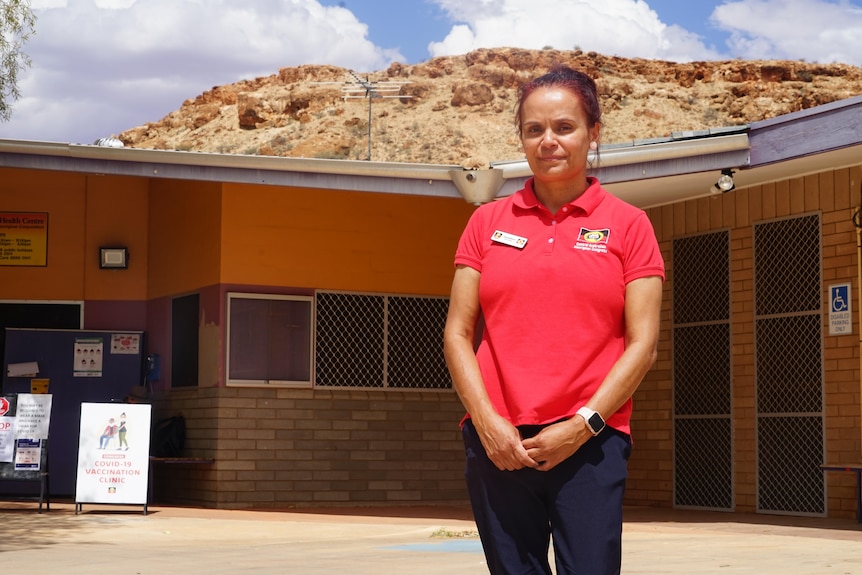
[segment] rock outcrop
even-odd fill
[[[342,88],[355,81],[349,70],[333,66],[306,65],[281,69],[276,74],[217,87],[184,102],[180,109],[157,121],[125,131],[118,137],[128,147],[320,158],[367,159],[370,110],[372,159],[376,161],[477,165],[522,157],[513,119],[519,85],[558,62],[580,69],[597,79],[604,113],[602,142],[615,143],[666,136],[676,132],[741,125],[862,94],[862,68],[839,64],[824,65],[793,61],[727,61],[682,63],[614,57],[579,51],[504,49],[481,49],[462,56],[438,57],[416,65],[394,63],[386,70],[358,76],[365,81],[402,83],[398,98],[344,99]]]

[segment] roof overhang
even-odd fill
[[[746,188],[862,164],[862,96],[847,99],[735,128],[676,134],[664,140],[643,141],[602,149],[600,167],[593,172],[608,190],[628,202],[645,209],[718,194],[715,184],[722,169],[733,169],[736,188]],[[529,172],[525,161],[500,163],[493,166],[508,172],[501,195],[512,193],[521,187]]]
[[[721,170],[747,165],[749,161],[750,140],[745,127],[731,130],[711,131],[695,135],[688,134],[678,135],[667,139],[613,146],[601,149],[597,167],[591,171],[608,190],[627,202],[645,208],[681,201],[713,193],[711,188]],[[493,164],[508,174],[501,195],[513,193],[522,187],[524,182],[530,175],[526,161]]]
[[[670,137],[602,147],[594,173],[608,190],[630,203],[644,209],[712,195],[716,192],[714,185],[722,169],[733,169],[737,189],[862,164],[862,95],[744,126],[674,134]],[[0,139],[0,167],[187,180],[228,182],[399,194],[463,198],[477,204],[514,193],[531,174],[525,160],[492,163],[490,169],[467,170],[457,165],[416,164],[239,155],[110,147]]]
[[[93,174],[132,176],[152,178],[241,183],[387,193],[461,197],[448,173],[459,166],[424,164],[414,164],[242,155],[110,147],[16,140],[0,140],[0,167],[6,167]]]

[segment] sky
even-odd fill
[[[862,66],[862,0],[244,0],[29,0],[37,18],[35,35],[22,47],[33,63],[19,76],[20,99],[12,103],[12,120],[0,123],[0,138],[86,144],[159,119],[213,87],[277,73],[280,68],[311,64],[330,64],[363,73],[386,69],[393,61],[416,64],[437,56],[458,55],[480,48],[502,47],[580,49],[609,55],[676,61],[743,59],[780,59]]]

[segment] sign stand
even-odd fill
[[[103,403],[81,403],[81,413],[75,503],[75,514],[80,513],[84,503],[93,503],[115,505],[143,505],[143,515],[147,514],[149,470],[149,446],[150,440],[151,406],[147,404]]]
[[[50,511],[50,487],[48,467],[48,430],[50,422],[52,396],[48,394],[18,394],[15,395],[0,396],[0,480],[23,481],[39,481],[40,487],[38,512],[42,513],[43,505]]]

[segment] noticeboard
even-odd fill
[[[0,396],[0,479],[11,480],[41,480],[47,469],[47,444],[52,402],[52,396],[48,394],[19,394],[15,395]]]

